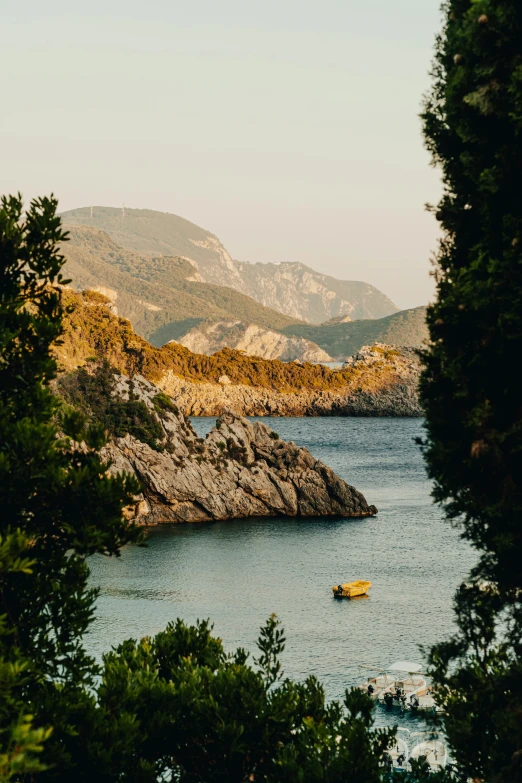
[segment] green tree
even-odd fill
[[[313,676],[299,684],[283,678],[279,658],[286,641],[274,615],[262,630],[258,643],[260,654],[251,665],[244,649],[226,655],[220,639],[213,637],[207,621],[190,628],[178,619],[155,637],[126,642],[105,656],[103,679],[98,691],[99,704],[103,717],[87,740],[86,761],[79,766],[77,780],[137,780],[144,781],[177,780],[186,783],[240,783],[247,781],[326,783],[378,783],[381,779],[380,760],[394,733],[389,729],[373,730],[372,704],[363,692],[347,692],[344,703],[326,703],[323,689]]]
[[[23,680],[26,663],[18,652],[8,660],[0,654],[0,783],[6,783],[17,778],[21,775],[39,772],[45,768],[39,758],[42,748],[42,744],[48,737],[51,731],[47,728],[33,728],[32,717],[27,711],[27,707],[22,700],[20,689]],[[28,540],[19,529],[4,536],[0,536],[0,585],[11,573],[31,574],[33,562],[23,555],[29,548]],[[0,640],[11,633],[7,616],[0,614]]]
[[[35,199],[24,216],[21,197],[3,198],[0,207],[0,531],[4,546],[19,544],[15,562],[7,565],[0,578],[0,665],[4,686],[0,695],[0,764],[13,765],[9,747],[24,733],[28,750],[46,740],[40,755],[49,777],[64,775],[74,756],[83,720],[96,707],[91,692],[97,668],[82,646],[82,636],[91,621],[96,592],[88,588],[86,557],[95,552],[115,555],[124,543],[138,538],[138,531],[122,517],[122,509],[139,487],[125,476],[109,477],[97,452],[104,441],[101,429],[86,425],[83,417],[74,411],[62,416],[59,400],[51,393],[49,385],[57,373],[50,346],[60,337],[62,327],[61,276],[62,257],[55,248],[66,238],[56,214],[56,201],[52,198]],[[27,715],[34,715],[34,729],[29,725]],[[17,567],[16,560],[26,564],[24,568]]]
[[[448,519],[461,523],[464,536],[481,554],[468,584],[459,589],[455,603],[460,633],[431,652],[431,662],[437,683],[437,697],[446,709],[445,727],[456,757],[465,774],[476,779],[512,781],[522,779],[522,673],[521,669],[522,523],[522,375],[517,367],[522,355],[522,23],[522,4],[517,0],[449,0],[444,4],[445,24],[437,43],[432,89],[423,112],[425,137],[435,164],[442,168],[444,193],[436,214],[443,230],[436,266],[438,297],[427,313],[432,343],[424,355],[425,368],[420,387],[427,419],[426,457],[436,500],[444,506]]]

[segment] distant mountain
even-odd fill
[[[149,210],[125,209],[125,215],[120,209],[96,206],[92,208],[85,207],[64,212],[62,218],[65,224],[79,224],[103,230],[120,246],[143,256],[176,256],[195,262],[200,281],[220,286],[227,286],[251,297],[263,305],[297,319],[319,324],[336,316],[347,315],[354,319],[382,318],[399,310],[381,291],[366,283],[355,281],[342,281],[319,273],[301,263],[251,264],[234,260],[215,235],[176,215]]]
[[[360,350],[361,346],[381,343],[406,347],[418,347],[428,338],[428,330],[426,324],[426,307],[418,307],[412,309],[401,311],[384,318],[371,320],[360,320],[348,322],[340,322],[336,320],[320,325],[291,325],[283,329],[284,334],[298,336],[314,342],[337,360],[343,360]]]
[[[280,330],[297,320],[267,308],[245,295],[233,289],[201,282],[196,267],[187,259],[165,257],[154,259],[124,249],[117,245],[108,234],[93,227],[68,225],[71,240],[63,244],[62,250],[66,258],[65,275],[72,279],[72,286],[78,290],[89,289],[101,292],[111,300],[113,311],[130,320],[138,334],[149,339],[154,345],[161,345],[178,336],[180,328],[175,325],[182,321],[187,332],[187,319],[194,325],[210,317],[221,319],[240,319],[268,329]]]

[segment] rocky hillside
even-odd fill
[[[386,296],[373,286],[359,281],[338,280],[330,276],[319,273],[309,267],[297,262],[254,264],[236,262],[236,267],[240,273],[242,286],[237,288],[267,306],[297,318],[317,324],[336,316],[347,315],[354,320],[364,318],[379,318],[399,310]]]
[[[283,332],[288,335],[297,336],[307,339],[316,343],[336,360],[343,360],[357,351],[364,345],[375,343],[413,347],[418,347],[429,338],[426,322],[426,307],[418,307],[413,309],[398,312],[385,318],[370,320],[347,321],[337,318],[329,322],[317,326],[305,324],[294,324],[284,328]]]
[[[414,352],[398,350],[383,346],[374,346],[348,366],[336,371],[322,365],[264,360],[227,349],[210,356],[193,353],[175,342],[157,349],[135,333],[130,322],[112,313],[107,299],[99,293],[85,292],[81,294],[66,290],[63,295],[70,310],[66,317],[66,330],[56,351],[62,370],[73,370],[95,360],[105,359],[119,372],[132,377],[139,374],[155,384],[176,400],[181,410],[187,414],[216,415],[231,407],[242,415],[421,415],[417,395],[419,366]]]
[[[189,319],[171,326],[174,339],[194,352],[209,354],[230,347],[266,358],[320,362],[335,360],[343,361],[366,345],[377,343],[416,348],[420,347],[429,337],[426,322],[426,308],[420,307],[405,311],[381,319],[351,321],[348,316],[340,316],[321,325],[293,324],[278,332],[269,332],[254,325],[249,325],[236,321],[219,321],[195,322]],[[289,339],[304,342],[286,343],[285,337]]]
[[[337,315],[349,315],[352,319],[369,318],[380,318],[397,312],[398,308],[379,290],[364,282],[339,280],[319,273],[301,263],[251,264],[234,260],[215,235],[176,215],[149,210],[125,209],[125,216],[120,209],[105,207],[93,207],[92,214],[90,208],[75,209],[62,214],[63,223],[93,227],[107,232],[118,245],[137,254],[151,258],[159,256],[173,256],[185,258],[193,262],[202,281],[219,286],[226,286],[251,297],[263,305],[297,319],[319,324]]]
[[[113,472],[127,471],[137,477],[144,489],[126,513],[143,524],[194,522],[265,516],[322,516],[367,517],[377,512],[354,487],[348,485],[329,468],[313,457],[307,449],[282,441],[276,433],[260,422],[253,424],[230,412],[222,415],[205,439],[198,438],[190,424],[171,399],[143,377],[128,378],[114,373],[103,364],[61,379],[58,389],[69,403],[79,407],[104,425],[112,437],[103,452]]]
[[[191,327],[187,332],[177,338],[177,342],[195,353],[211,355],[226,347],[244,352],[251,356],[256,356],[266,359],[278,359],[284,361],[297,360],[303,362],[328,362],[332,359],[326,352],[314,343],[302,337],[287,335],[252,324],[236,320],[220,321],[208,320]]]
[[[385,345],[365,346],[347,365],[342,371],[331,371],[335,376],[324,390],[312,385],[291,391],[231,382],[227,375],[222,375],[217,383],[195,382],[187,378],[183,378],[168,370],[158,382],[159,387],[174,398],[186,415],[203,416],[218,416],[230,408],[245,416],[338,416],[419,417],[422,413],[418,398],[418,386],[420,366],[417,356],[412,349],[396,349]]]

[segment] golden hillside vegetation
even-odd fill
[[[218,383],[221,376],[227,376],[233,384],[242,384],[288,392],[310,390],[334,390],[347,387],[372,389],[393,382],[393,351],[383,352],[382,360],[367,367],[350,367],[343,370],[333,370],[322,365],[287,363],[248,356],[239,351],[225,349],[211,356],[196,354],[175,343],[157,349],[135,333],[129,321],[113,314],[109,308],[109,300],[99,293],[88,291],[80,293],[65,288],[64,299],[69,311],[65,319],[65,333],[56,351],[62,370],[71,370],[81,366],[91,359],[107,359],[114,368],[127,375],[140,374],[152,381],[157,381],[168,371],[193,381]]]

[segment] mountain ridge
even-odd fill
[[[360,353],[345,367],[334,370],[322,365],[289,363],[248,356],[238,351],[225,349],[211,356],[196,354],[175,343],[156,348],[134,332],[129,321],[112,313],[107,298],[98,293],[88,291],[80,293],[65,289],[63,294],[66,311],[64,322],[65,331],[55,349],[62,376],[94,362],[108,362],[114,370],[130,377],[139,375],[154,383],[174,399],[185,415],[217,415],[231,408],[244,415],[319,416],[323,415],[360,416],[421,416],[417,392],[420,364],[413,349],[398,349],[375,345]]]
[[[299,262],[263,263],[251,264],[233,259],[216,235],[179,216],[152,210],[125,209],[125,213],[117,208],[96,206],[92,208],[83,207],[62,213],[61,217],[66,226],[72,224],[85,225],[104,230],[123,248],[150,257],[160,255],[177,256],[195,263],[202,282],[229,287],[254,299],[261,304],[298,320],[310,321],[317,324],[340,315],[348,315],[354,319],[384,317],[400,310],[393,302],[375,287],[363,282],[341,280],[322,274]]]

